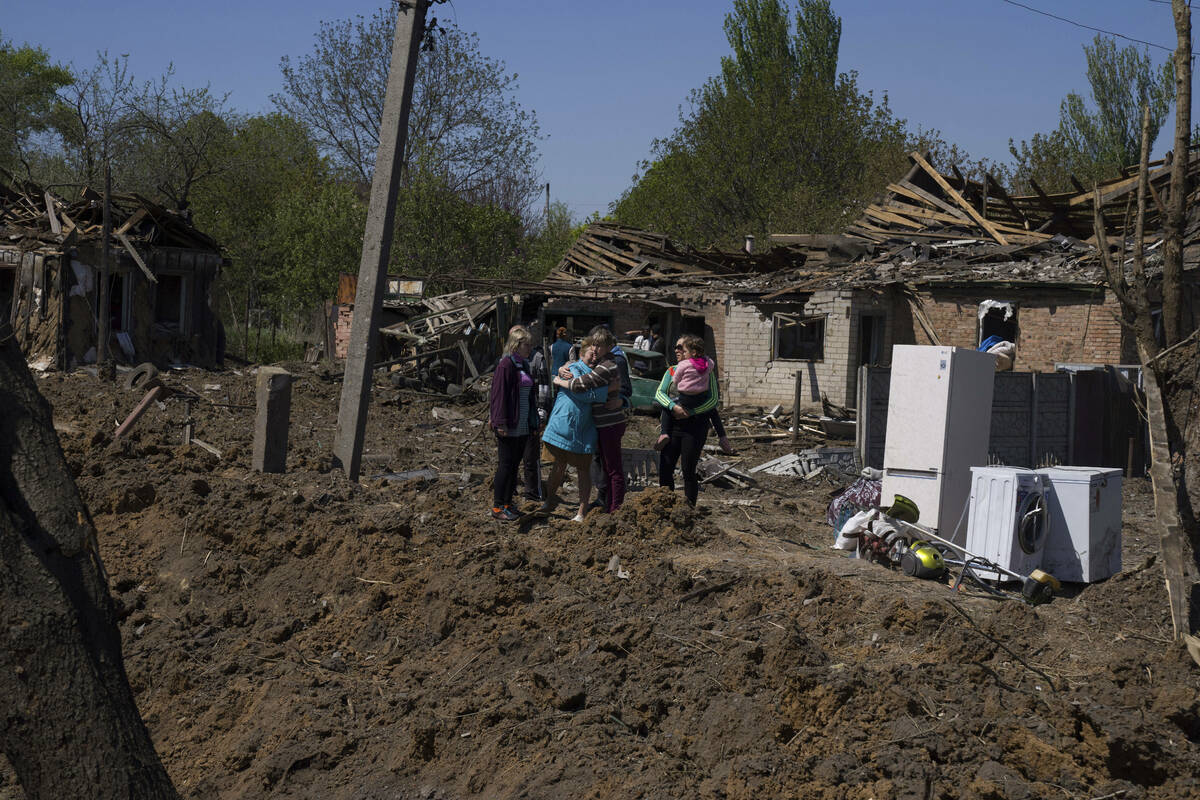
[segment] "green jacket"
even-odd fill
[[[674,374],[675,369],[673,365],[665,372],[655,393],[655,401],[661,406],[671,411],[676,404],[670,397],[668,393]],[[719,391],[716,370],[712,369],[710,373],[708,399],[699,406],[691,410],[691,416],[700,415],[716,408],[719,400]]]

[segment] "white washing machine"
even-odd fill
[[[1121,469],[1075,466],[1046,467],[1037,471],[1046,478],[1046,495],[1050,526],[1042,568],[1062,581],[1089,582],[1103,579],[1120,572],[1122,564],[1122,473]]]
[[[1048,534],[1047,505],[1044,496],[1045,477],[1035,471],[1017,467],[972,467],[970,505],[965,549],[1006,569],[1025,575],[1041,567]],[[980,577],[995,580],[1010,580],[993,570],[976,570]]]

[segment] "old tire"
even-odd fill
[[[151,363],[144,362],[132,370],[126,377],[124,385],[126,390],[134,392],[147,390],[152,387],[159,375],[159,371],[157,367]]]

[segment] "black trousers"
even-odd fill
[[[498,459],[493,488],[493,507],[500,507],[512,504],[519,466],[523,457],[529,436],[501,436],[497,434]]]
[[[674,422],[670,440],[659,456],[659,485],[675,489],[674,474],[677,463],[681,468],[685,497],[690,504],[694,505],[698,499],[699,484],[697,469],[711,422],[702,414],[700,417],[688,417]]]
[[[523,454],[523,492],[526,499],[542,500],[541,464],[540,459],[541,442],[540,435],[535,433],[527,436]]]

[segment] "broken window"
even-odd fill
[[[859,365],[873,365],[878,364],[882,355],[885,320],[884,315],[864,314],[859,317]]]
[[[111,272],[109,276],[108,293],[108,310],[110,329],[113,332],[129,331],[131,326],[130,304],[131,283],[123,272]],[[95,295],[96,308],[100,310],[99,297],[101,280],[96,281]]]
[[[778,313],[773,316],[774,333],[773,340],[773,358],[783,360],[806,360],[815,361],[824,360],[825,316],[802,316]]]
[[[185,299],[184,280],[183,275],[159,274],[156,290],[155,313],[155,322],[182,330],[183,312]]]
[[[16,289],[16,268],[4,265],[0,267],[0,321],[7,319],[9,315],[14,293]]]
[[[424,294],[425,281],[420,279],[412,279],[389,277],[387,281],[384,299],[389,302],[402,303],[415,303],[420,301]]]
[[[1014,304],[992,300],[984,300],[979,306],[978,346],[981,346],[993,337],[998,337],[996,341],[1006,341],[1016,343],[1018,334],[1017,311]]]

